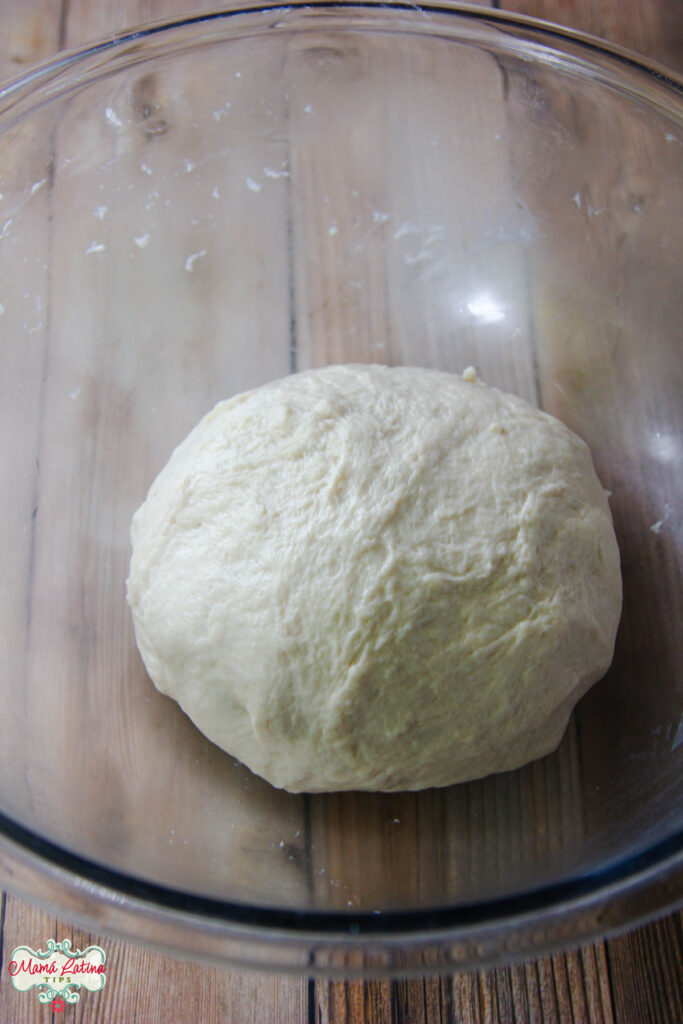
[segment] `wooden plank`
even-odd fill
[[[661,322],[660,309],[670,309],[665,276],[647,314],[640,292],[648,272],[636,270],[627,281],[624,268],[648,267],[647,253],[666,240],[666,225],[660,230],[652,220],[652,168],[656,166],[658,182],[675,176],[676,154],[663,153],[646,126],[626,141],[619,112],[606,104],[584,121],[582,136],[587,145],[599,146],[602,156],[592,167],[590,185],[584,185],[581,169],[559,152],[548,155],[545,168],[519,166],[520,181],[528,183],[530,210],[539,194],[548,206],[565,184],[565,196],[583,203],[581,231],[568,231],[563,238],[565,266],[584,269],[588,251],[584,241],[590,233],[594,261],[593,280],[609,276],[618,235],[620,258],[613,281],[605,281],[604,295],[615,296],[618,308],[597,309],[590,288],[582,288],[582,280],[560,280],[549,248],[538,256],[535,318],[538,333],[557,342],[540,350],[539,367],[544,406],[566,420],[590,442],[602,479],[614,492],[612,504],[620,540],[625,582],[625,607],[614,666],[608,678],[587,697],[578,710],[580,761],[587,831],[598,837],[604,826],[605,807],[619,822],[608,829],[611,835],[655,829],[665,818],[668,799],[653,792],[634,801],[633,790],[649,776],[643,765],[667,753],[666,742],[656,743],[656,734],[670,735],[678,717],[673,687],[677,657],[669,624],[681,592],[666,567],[674,564],[671,536],[654,545],[649,525],[656,520],[654,496],[662,503],[662,468],[637,455],[653,426],[653,416],[669,429],[676,416],[675,356],[664,348],[650,347],[647,365],[638,356],[638,330],[662,338],[679,335]],[[648,36],[635,27],[644,8],[639,4],[633,20],[623,18],[623,5],[601,4],[573,11],[572,26],[601,33],[585,14],[609,8],[621,29],[609,37],[637,49],[649,48]],[[615,991],[615,974],[608,975],[603,951],[601,958],[601,986],[584,989],[590,1020],[597,1004],[606,1008],[608,977]],[[541,115],[553,118],[560,134],[565,122],[575,131],[574,114],[560,97]],[[614,1020],[647,1019],[625,1001],[615,1002]],[[573,971],[577,961],[565,957],[572,1003],[583,994]],[[658,679],[657,700],[641,697],[643,673]],[[532,13],[557,20],[567,5],[536,5]],[[570,366],[588,365],[593,386],[571,373]],[[662,36],[650,52],[661,59],[668,59]],[[638,394],[657,394],[652,409],[635,400]],[[612,319],[623,326],[624,338],[617,343]],[[676,186],[663,185],[660,196],[676,195]],[[609,141],[611,132],[620,134],[617,151]],[[601,857],[609,857],[605,832]],[[631,939],[623,938],[623,949],[629,950]],[[655,1012],[652,1019],[670,1019]],[[609,190],[605,204],[598,198]],[[639,216],[644,207],[651,217]],[[604,386],[610,397],[599,395]],[[602,953],[596,944],[592,956]],[[625,392],[634,398],[624,403]],[[671,784],[676,782],[673,764]]]
[[[45,120],[45,130],[27,141],[17,129],[0,138],[0,304],[0,335],[3,353],[3,372],[0,378],[0,511],[3,527],[0,543],[3,571],[0,587],[0,641],[2,652],[2,695],[5,729],[1,760],[9,813],[25,808],[30,800],[26,778],[21,724],[28,715],[22,683],[25,673],[30,610],[30,586],[33,550],[32,545],[39,467],[36,457],[41,418],[41,404],[47,336],[47,308],[50,285],[46,254],[49,210],[47,182],[50,176],[51,150],[50,130]],[[26,166],[31,168],[31,181],[26,181]]]
[[[89,3],[88,0],[66,0],[68,7],[68,15],[65,21],[65,40],[64,45],[70,48],[80,46],[86,43],[123,30],[132,29],[151,21],[169,19],[202,10],[207,10],[207,5],[200,0],[101,0],[96,4]],[[215,6],[231,6],[225,3]]]
[[[535,973],[531,965],[525,969],[524,979],[531,972],[527,985],[523,987],[521,969],[511,969],[509,987],[500,973],[489,982],[489,974],[480,975],[485,981],[475,1000],[470,978],[466,977],[461,984],[462,1003],[460,1011],[464,1019],[510,1019],[511,1003],[515,1009],[515,1020],[613,1020],[603,944],[599,943],[580,954],[573,953],[538,962]],[[528,769],[537,779],[524,789],[536,801],[541,800],[543,809],[536,806],[535,820],[549,820],[549,827],[539,846],[539,862],[543,861],[543,853],[559,853],[559,844],[565,845],[567,837],[572,837],[575,844],[581,845],[581,805],[579,797],[577,734],[574,728],[569,732],[564,752],[572,765],[564,776],[570,783],[571,794],[567,803],[563,797],[564,813],[560,818],[567,826],[558,830],[556,821],[545,817],[557,804],[557,795],[566,791],[552,774],[547,776],[545,762]],[[551,17],[553,13],[548,10],[533,12],[540,16]],[[487,863],[484,871],[495,873],[495,864]],[[341,1001],[331,996],[332,1005],[341,1005]],[[584,24],[585,31],[596,30]],[[464,1015],[474,1007],[471,1017]],[[544,850],[544,843],[551,845]]]
[[[0,648],[2,652],[1,698],[4,711],[4,733],[1,760],[6,812],[31,815],[30,767],[26,762],[23,727],[28,714],[22,682],[25,676],[30,613],[30,594],[37,495],[40,468],[37,458],[47,348],[51,278],[49,251],[50,186],[54,148],[53,127],[50,116],[39,114],[31,134],[21,124],[4,133],[0,140],[0,340],[2,344],[3,370],[0,380],[0,515],[3,525],[0,542],[3,571],[0,586]],[[0,34],[0,81],[19,75],[27,63],[41,59],[59,44],[59,11],[53,5],[37,4],[33,10],[12,1],[3,10],[3,30]]]
[[[7,972],[9,963],[13,950],[19,945],[32,945],[35,940],[33,947],[45,949],[45,939],[54,937],[55,920],[54,916],[10,895],[3,894],[2,921],[2,947],[3,951],[2,978],[0,985],[0,1020],[20,1024],[38,1024],[46,1019],[46,1009],[37,999],[34,993],[30,995],[17,991],[10,982]]]
[[[19,943],[30,942],[39,947],[47,937],[62,938],[69,935],[76,946],[96,940],[107,949],[111,970],[109,986],[102,995],[84,999],[78,1009],[78,1020],[118,1023],[121,1019],[154,1020],[177,1018],[179,1001],[189,1018],[207,1021],[230,1019],[278,1022],[303,1019],[305,1012],[306,984],[303,979],[257,977],[242,972],[238,974],[176,962],[127,944],[83,932],[13,897],[8,897],[4,903],[2,917],[3,924],[2,939],[6,953]],[[215,820],[216,863],[230,857],[230,841],[225,837],[240,824],[240,803],[251,783],[247,772],[234,772],[236,785],[225,787],[225,760],[198,739],[186,722],[180,725],[175,714],[165,707],[166,702],[151,691],[144,698],[145,686],[140,670],[124,663],[124,669],[129,666],[133,682],[140,687],[138,700],[133,699],[131,711],[136,714],[136,705],[157,704],[153,715],[154,727],[158,727],[158,717],[164,715],[176,717],[176,722],[166,735],[173,737],[169,752],[175,742],[182,744],[186,754],[179,761],[180,771],[194,771],[192,785],[201,787],[201,799],[193,801]],[[61,5],[47,3],[43,5],[11,4],[3,8],[3,29],[10,16],[10,30],[0,33],[0,43],[6,56],[0,70],[0,77],[10,77],[3,69],[12,65],[36,60],[56,49],[59,36]],[[249,848],[249,859],[262,865],[276,854],[278,861],[285,860],[285,874],[292,871],[297,829],[290,813],[292,801],[288,801],[284,820],[273,807],[267,792],[264,807],[266,828],[259,828],[256,818],[244,831],[241,842]],[[13,401],[1,401],[0,410],[10,418],[2,437],[21,436],[26,447],[33,445],[37,450],[38,408],[16,383],[20,375],[7,372],[2,379],[13,382]],[[4,330],[23,325],[26,314],[23,292],[15,282],[23,272],[23,250],[14,245],[13,252],[14,277],[8,270],[3,272]],[[44,1019],[45,1010],[34,998],[17,993],[3,974],[0,990],[0,1019],[16,1022],[33,1022]],[[25,247],[44,250],[47,242],[40,243],[39,224],[47,225],[47,190],[38,188],[31,197],[30,208],[23,213],[23,223],[26,227]],[[67,45],[77,45],[95,34],[123,27],[120,4],[108,7],[109,21],[101,21],[95,26],[84,21],[79,25],[73,16],[68,20]],[[92,393],[90,399],[101,407],[99,439],[129,423],[123,410],[118,418],[110,395],[103,394],[103,381],[100,377],[97,398]],[[24,520],[30,523],[33,497],[29,486],[23,505],[18,488],[3,488],[3,494],[13,494],[12,518],[3,517],[5,540],[10,539],[15,518],[18,532]],[[214,373],[215,397],[223,397],[218,388],[248,386],[254,379],[236,378],[229,366],[221,374]],[[126,23],[141,21],[147,15],[156,17],[172,12],[163,10],[163,4],[153,5],[155,10],[140,10],[141,5],[129,4],[126,12]],[[15,793],[18,807],[26,797],[26,781],[21,770],[20,750],[17,746],[11,759],[17,774]],[[146,192],[144,212],[137,204],[116,225],[121,232],[134,230],[139,238],[145,233],[130,222],[130,217],[144,217],[149,196]],[[144,159],[145,136],[141,133],[141,143],[128,161],[132,180],[140,180],[140,164]],[[21,646],[16,639],[25,629],[25,622],[15,622],[10,608],[2,621],[17,648]],[[260,205],[264,219],[277,221],[277,206],[281,199],[273,189],[270,202],[266,199]],[[197,408],[190,414],[187,392],[180,388],[187,419],[204,411],[211,399],[210,394],[195,399]],[[148,450],[146,468],[139,478],[140,497],[156,468],[151,464],[163,455],[160,451],[150,457]],[[50,384],[68,387],[71,392],[81,389],[76,397],[81,397],[93,381],[69,381],[53,378]],[[261,372],[262,357],[261,344],[247,335],[243,341],[253,348],[253,369]],[[101,770],[103,788],[112,784],[112,772],[101,760],[98,767],[91,759],[88,771]],[[125,748],[134,764],[133,783],[146,766],[135,756],[134,745],[127,742]],[[35,151],[45,150],[48,155],[52,145],[50,129],[36,137]],[[62,323],[61,340],[65,346],[78,345],[79,329],[69,336],[70,325]],[[149,83],[142,82],[137,94],[141,104],[146,98],[153,104],[158,100]],[[88,196],[87,186],[80,195],[81,203],[92,202],[92,211],[105,204],[97,192]],[[185,203],[189,221],[206,213],[206,205],[201,209],[191,199]],[[235,288],[248,293],[251,287],[251,302],[259,301],[253,290],[258,284],[243,279],[235,282]],[[44,296],[48,288],[32,266],[33,291]],[[37,364],[43,361],[40,331],[32,334]],[[122,804],[109,801],[102,811],[103,815],[120,813]],[[285,372],[287,364],[287,345],[285,341],[281,366],[271,366],[271,373]],[[4,161],[2,190],[7,195],[10,185],[8,163]],[[7,296],[16,292],[22,296],[21,308],[15,309]],[[120,658],[120,648],[113,646],[104,652],[106,659],[112,653],[115,664]],[[16,167],[17,185],[31,187],[35,182],[21,182],[22,167]],[[18,475],[18,468],[3,459],[3,470]],[[63,148],[78,141],[76,131],[70,139],[63,137],[61,141]],[[89,11],[96,11],[102,18],[104,5],[86,5]],[[102,244],[115,244],[115,226]],[[40,377],[26,369],[25,349],[22,354],[22,366],[27,376]],[[175,841],[182,852],[187,836],[178,835]],[[23,616],[26,602],[15,602],[13,606]],[[78,437],[78,423],[76,418],[70,426],[74,438]],[[16,544],[16,551],[23,559],[26,553],[24,544]],[[73,225],[60,223],[57,229],[67,232],[72,230]],[[64,298],[68,304],[69,296],[63,279],[57,287],[65,290]],[[6,730],[6,738],[22,734],[10,728]],[[226,187],[224,178],[212,186],[219,190]],[[12,648],[11,643],[5,650],[5,669]],[[277,835],[269,840],[268,827],[275,827]],[[283,836],[288,840],[287,850],[279,848]],[[99,288],[95,285],[94,296],[102,294],[102,277]],[[267,259],[260,264],[264,272],[269,272]],[[85,719],[89,726],[92,722],[92,708]],[[106,750],[109,742],[103,737],[100,748]],[[91,222],[95,228],[104,222],[94,218]],[[4,359],[8,359],[9,349],[4,344]],[[177,14],[186,4],[176,5],[174,9]],[[19,426],[18,411],[26,423]],[[165,240],[158,236],[157,242],[162,248]],[[3,559],[4,569],[8,570],[9,560]],[[87,146],[93,142],[86,138],[81,140]],[[251,793],[252,799],[259,801],[259,795]],[[106,704],[98,711],[107,714]],[[213,868],[214,874],[220,872],[220,865]],[[165,797],[165,784],[163,804],[171,804]],[[244,214],[253,218],[253,209]],[[185,273],[181,263],[181,283]],[[123,572],[123,564],[119,562],[118,571]],[[239,110],[234,124],[239,125]],[[223,226],[217,217],[216,228]],[[157,788],[163,781],[156,777]],[[25,575],[25,567],[16,570]],[[178,790],[183,791],[182,783],[178,782]],[[178,729],[186,735],[177,737]],[[85,311],[79,302],[81,316]],[[7,712],[13,705],[7,701]],[[128,277],[129,286],[136,284]],[[36,326],[32,319],[28,326]],[[3,755],[8,751],[4,743]],[[242,71],[248,80],[248,71]]]
[[[440,977],[431,976],[391,981],[380,979],[363,982],[319,982],[317,1016],[322,1024],[356,1024],[361,1021],[384,1021],[429,1024],[456,1022],[460,1024],[510,1024],[561,1024],[578,1021],[594,1024],[618,1024],[612,1010],[603,944],[522,965]]]
[[[544,19],[595,35],[655,59],[679,71],[683,71],[683,9],[680,4],[659,3],[654,0],[578,0],[500,0],[500,9]]]
[[[657,1024],[683,1021],[683,913],[671,915],[637,930],[628,932],[607,942],[607,952],[614,1010],[615,1024]]]
[[[46,807],[39,824],[54,840],[93,859],[156,881],[210,895],[296,905],[306,884],[300,848],[303,824],[301,799],[276,792],[216,750],[189,723],[178,707],[152,690],[135,650],[125,595],[130,517],[173,447],[217,400],[285,372],[289,366],[286,179],[264,180],[263,166],[281,167],[285,145],[277,138],[279,54],[249,39],[225,54],[206,53],[201,79],[180,63],[178,72],[135,69],[68,102],[59,125],[53,198],[54,282],[36,536],[27,694],[38,702],[50,666],[51,700],[63,713],[34,721],[30,748],[38,763],[31,780],[34,800]],[[47,788],[68,786],[73,797],[67,808],[47,801]],[[75,728],[80,742],[67,762],[59,755]],[[251,100],[273,82],[268,102],[254,112]]]
[[[70,939],[73,948],[83,948],[92,944],[100,945],[106,953],[106,984],[101,992],[83,994],[77,1006],[67,1008],[63,1019],[72,1018],[82,1024],[120,1024],[125,1021],[153,1022],[169,1020],[196,1021],[205,1024],[228,1021],[244,1024],[286,1024],[306,1020],[306,980],[274,975],[260,975],[244,971],[235,972],[167,958],[157,953],[77,928],[10,895],[4,909],[3,937],[5,958],[0,994],[0,1021],[15,1024],[42,1024],[50,1010],[38,1002],[35,992],[20,993],[10,984],[5,973],[9,957],[16,946],[25,944],[44,949],[46,938]]]
[[[677,689],[682,649],[674,624],[681,618],[680,523],[675,514],[683,494],[664,447],[683,430],[680,396],[683,380],[677,346],[682,324],[678,310],[681,246],[675,227],[682,217],[680,157],[666,140],[668,122],[651,115],[627,113],[619,96],[603,93],[599,103],[569,103],[561,91],[546,93],[541,70],[532,82],[524,73],[510,81],[516,104],[527,105],[529,126],[553,124],[556,136],[542,163],[531,156],[522,139],[515,158],[521,194],[534,214],[550,210],[533,250],[534,318],[539,340],[539,373],[544,407],[572,426],[589,444],[601,481],[612,493],[611,505],[622,558],[624,606],[613,666],[605,679],[588,694],[577,710],[586,832],[593,837],[589,857],[603,863],[616,855],[625,835],[632,835],[634,845],[663,835],[681,770],[671,745],[679,722],[680,700]],[[564,144],[565,138],[581,138],[581,146]]]
[[[25,759],[20,722],[25,719],[25,708],[15,699],[22,692],[19,681],[24,675],[29,603],[30,545],[26,545],[26,534],[31,531],[38,471],[26,473],[26,460],[34,460],[38,441],[42,388],[35,383],[41,381],[47,341],[46,305],[50,282],[45,254],[47,248],[49,207],[47,183],[50,177],[53,151],[51,132],[46,121],[45,130],[28,143],[18,131],[0,141],[0,222],[15,219],[14,232],[8,231],[0,241],[0,273],[2,280],[0,331],[3,348],[3,374],[0,380],[0,436],[4,440],[0,462],[3,533],[2,560],[4,581],[12,581],[13,598],[4,587],[0,593],[3,661],[2,687],[10,686],[10,693],[3,692],[4,723],[2,754],[3,791],[8,795],[3,810],[22,816],[31,802],[30,789],[24,769]],[[0,34],[0,82],[21,75],[24,67],[45,58],[59,48],[60,10],[51,0],[29,5],[10,0],[2,8],[3,30]],[[35,1024],[45,1018],[45,1009],[35,1000],[28,1000],[12,987],[5,972],[12,949],[32,933],[40,934],[53,925],[48,915],[29,904],[3,893],[0,897],[0,971],[0,1019],[25,1024]],[[27,167],[37,172],[32,181],[26,181]],[[42,180],[44,185],[30,190]]]
[[[18,77],[30,66],[49,57],[59,49],[62,44],[62,28],[61,3],[56,3],[52,0],[31,0],[30,4],[17,0],[3,0],[1,20],[2,26],[0,33],[0,82],[6,82]]]
[[[473,362],[488,382],[535,400],[534,358],[529,327],[525,242],[528,216],[517,204],[507,174],[511,141],[503,101],[506,85],[497,62],[484,55],[453,51],[439,39],[419,51],[408,40],[392,39],[385,48],[373,37],[371,59],[364,36],[350,32],[331,41],[321,30],[303,35],[293,46],[288,77],[290,156],[298,369],[336,361],[372,361],[428,365],[456,371]],[[533,876],[537,883],[557,876],[581,843],[582,828],[575,734],[570,730],[558,754],[519,772],[443,791],[393,795],[345,793],[311,798],[313,880],[319,905],[379,910],[428,903],[437,906],[506,891]],[[466,73],[477,87],[463,89],[461,76]],[[385,89],[399,100],[389,104]]]
[[[512,366],[500,332],[480,331],[466,305],[474,298],[464,290],[444,306],[444,276],[459,282],[482,217],[490,213],[491,195],[504,206],[505,125],[487,122],[485,104],[490,90],[502,90],[499,70],[481,58],[479,87],[464,95],[457,78],[465,62],[478,60],[460,52],[457,72],[438,42],[429,57],[416,56],[408,41],[372,42],[371,58],[361,35],[336,37],[332,47],[324,34],[312,32],[293,48],[288,85],[293,238],[297,254],[295,282],[298,368],[344,361],[408,362],[457,369],[474,361],[491,381],[530,395],[533,391],[532,367]],[[438,902],[441,893],[428,888],[453,883],[455,857],[448,845],[457,831],[444,827],[447,793],[393,796],[346,794],[311,798],[313,876],[321,905],[376,908],[417,902],[419,895]],[[477,160],[486,144],[500,154],[488,163],[492,169],[466,207],[444,203],[460,176],[471,175],[468,159]],[[509,293],[519,294],[520,266],[515,249],[491,245],[485,256],[490,276]],[[399,89],[406,79],[412,83],[400,105],[387,103],[386,89]],[[458,138],[448,135],[445,107],[459,128]],[[459,315],[464,324],[454,333],[452,323]],[[514,311],[526,328],[525,310]],[[471,94],[481,98],[481,107],[471,104]],[[437,822],[438,833],[423,831]],[[403,67],[395,58],[403,50]],[[475,853],[470,863],[482,864]],[[477,344],[485,334],[487,345]]]
[[[508,147],[506,127],[493,98],[505,88],[498,68],[490,58],[459,50],[454,61],[448,44],[438,39],[417,48],[397,38],[367,42],[361,34],[335,37],[334,47],[323,34],[307,33],[292,50],[288,81],[294,246],[304,255],[296,266],[298,367],[353,360],[427,365],[456,370],[474,361],[485,378],[533,399],[532,365],[513,365],[505,331],[527,332],[520,247],[502,238],[495,217],[516,214],[505,172]],[[467,204],[458,200],[462,181],[473,189]],[[465,65],[472,77],[472,93],[462,94]],[[401,90],[401,109],[387,102],[389,91]],[[483,305],[491,289],[498,303],[495,311]],[[491,326],[505,309],[505,326]],[[473,170],[480,164],[488,168],[483,175]]]

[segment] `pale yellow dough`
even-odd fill
[[[294,791],[415,789],[442,786],[519,766],[556,748],[575,702],[610,665],[621,606],[619,555],[608,504],[585,444],[559,421],[465,373],[466,379],[427,369],[348,365],[296,374],[216,405],[174,452],[133,519],[129,595],[139,651],[157,688],[175,698],[205,735],[275,785]]]

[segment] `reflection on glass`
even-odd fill
[[[502,303],[498,302],[496,299],[485,293],[480,293],[467,303],[467,310],[474,318],[483,323],[495,323],[505,318],[505,309]]]

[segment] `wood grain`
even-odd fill
[[[0,1021],[4,1024],[38,1024],[52,1018],[49,1009],[39,1004],[35,996],[17,992],[7,980],[7,963],[14,946],[27,943],[44,948],[46,937],[71,938],[73,948],[83,948],[91,944],[100,944],[107,954],[107,983],[101,993],[84,996],[81,1002],[54,1017],[55,1021],[71,1019],[77,1024],[152,1024],[165,1021],[220,1022],[238,1022],[246,1024],[285,1024],[307,1020],[307,979],[231,972],[170,959],[154,952],[79,929],[11,896],[4,896],[2,979],[0,983]]]
[[[12,896],[5,896],[3,921],[4,971],[12,948],[23,942],[44,943],[45,937],[70,938],[75,947],[96,943],[106,949],[109,967],[107,987],[99,995],[87,997],[72,1011],[77,1024],[143,1024],[166,1020],[200,1020],[205,1024],[272,1024],[303,1024],[314,1019],[322,1024],[572,1024],[679,1024],[683,1002],[683,914],[674,915],[612,940],[567,953],[494,970],[416,979],[308,983],[303,979],[233,972],[172,960],[155,953],[79,929]],[[0,1021],[15,1024],[37,1024],[45,1019],[45,1009],[15,990],[2,978],[0,985]]]
[[[63,5],[52,0],[36,0],[29,5],[17,0],[7,0],[3,3],[1,15],[2,30],[0,34],[0,81],[9,80],[22,74],[26,67],[51,56],[64,46],[64,38]]]
[[[206,54],[200,81],[190,75],[180,82],[135,67],[124,80],[71,98],[54,132],[53,210],[50,222],[54,251],[70,255],[53,261],[48,369],[42,400],[47,431],[39,441],[40,476],[33,548],[33,600],[25,692],[39,702],[48,674],[54,705],[69,712],[32,721],[32,793],[45,811],[42,824],[61,845],[124,871],[133,862],[142,876],[215,894],[232,877],[237,886],[224,896],[257,900],[267,882],[281,878],[271,862],[284,863],[282,898],[294,901],[307,883],[292,850],[304,828],[302,799],[272,790],[238,766],[226,773],[221,753],[190,727],[183,713],[150,687],[134,646],[131,618],[123,598],[128,566],[130,520],[156,473],[197,420],[221,398],[287,372],[289,365],[286,189],[280,179],[256,198],[247,186],[256,156],[236,145],[251,118],[251,99],[262,81],[277,81],[278,55],[247,40],[240,47],[240,65],[226,82],[223,61]],[[65,791],[71,774],[97,773],[102,786],[65,807],[48,800],[48,786]],[[261,159],[279,167],[286,157],[285,143],[266,138]],[[68,760],[59,757],[74,729],[83,738]],[[274,97],[269,116],[274,123],[281,115],[282,97]],[[240,340],[239,351],[224,341],[225,324]],[[80,566],[65,582],[60,567],[65,564]],[[230,118],[213,116],[221,104],[230,108]],[[103,113],[95,122],[87,113],[92,106]],[[156,834],[143,826],[154,815]],[[278,349],[268,344],[272,337],[284,339]],[[150,379],[144,394],[136,382]]]
[[[18,943],[43,944],[47,937],[70,937],[75,947],[97,942],[107,950],[110,972],[107,988],[97,997],[86,997],[71,1013],[79,1024],[114,1024],[174,1020],[286,1023],[316,1020],[330,1024],[378,1021],[490,1024],[676,1024],[683,1019],[683,916],[677,914],[622,936],[575,951],[506,968],[463,974],[398,981],[331,982],[238,973],[184,963],[76,928],[12,896],[2,896],[2,959],[0,981],[0,1022],[29,1024],[47,1019],[47,1011],[6,983],[7,956]],[[140,22],[206,6],[189,0],[107,0],[97,4],[71,0],[59,4],[42,0],[6,0],[0,19],[0,80],[65,45],[72,46]],[[516,0],[492,5],[545,18],[606,37],[682,68],[683,8],[678,4],[659,4],[651,0]],[[326,219],[304,228],[325,243],[304,287],[321,290],[320,324],[348,330],[344,303],[324,302],[325,255],[336,236],[324,237],[331,223]],[[391,830],[386,828],[387,816],[398,817],[389,800],[376,814],[377,856],[389,859],[388,882],[400,884],[402,873],[419,871],[419,863],[392,862]],[[364,798],[353,798],[349,807],[341,797],[337,813],[330,801],[324,816],[318,815],[321,841],[343,842],[341,824],[367,812]],[[536,799],[553,801],[557,786],[534,765]],[[358,341],[359,355],[367,354],[368,339],[384,335],[370,319],[366,337]],[[302,336],[301,357],[313,363],[320,358]],[[404,801],[405,828],[417,829],[415,813]],[[563,814],[578,814],[574,795],[567,793]],[[465,809],[439,805],[429,813],[459,815]],[[36,424],[35,409],[26,407],[27,430]],[[381,277],[374,268],[362,268],[379,284]],[[543,838],[541,843],[558,842],[558,832]],[[300,152],[298,159],[321,159],[315,154]],[[36,202],[36,219],[48,216]],[[483,802],[479,814],[491,813]],[[570,736],[566,756],[572,757]],[[340,900],[349,899],[341,887]]]
[[[495,5],[501,9],[547,20],[605,39],[657,60],[679,71],[683,70],[683,9],[680,3],[658,3],[653,0],[536,0],[503,0]]]
[[[683,1020],[683,914],[669,916],[630,933],[610,940],[606,945],[613,1003],[616,1023],[641,1021],[645,1024],[655,1024],[659,1021],[674,1022]]]
[[[488,55],[460,52],[455,62],[447,45],[437,40],[418,48],[395,38],[367,45],[360,34],[337,38],[334,50],[309,34],[293,45],[287,70],[294,264],[299,272],[294,283],[297,369],[337,362],[421,363],[453,371],[475,361],[487,380],[536,401],[522,247],[514,244],[487,249],[476,272],[478,288],[493,280],[514,312],[504,331],[490,332],[484,346],[465,308],[473,286],[470,247],[491,210],[513,209],[514,199],[506,171],[510,145],[509,130],[501,111],[505,85],[499,66]],[[544,865],[550,843],[561,844],[564,832],[559,819],[567,800],[547,801],[546,831],[524,830],[525,815],[509,810],[536,790],[557,791],[556,781],[547,786],[544,775],[557,769],[549,763],[527,771],[522,784],[513,776],[462,789],[390,796],[352,793],[310,798],[313,878],[320,905],[382,909],[419,898],[436,905],[461,887],[471,894],[509,878],[509,863]],[[577,799],[570,760],[561,758],[568,771],[562,791]],[[506,333],[513,329],[520,336],[512,359]],[[458,192],[458,181],[476,182],[465,198]],[[391,104],[389,90],[398,90],[406,102]],[[452,295],[443,283],[458,282],[462,293]],[[465,312],[454,332],[457,303]],[[569,811],[573,823],[581,818],[576,806]],[[533,850],[523,836],[534,836]]]

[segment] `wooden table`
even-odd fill
[[[183,1021],[211,1024],[220,1021],[288,1024],[297,1021],[351,1022],[388,1021],[519,1024],[587,1021],[596,1024],[674,1024],[683,1020],[683,916],[676,914],[632,932],[576,950],[510,967],[410,980],[332,981],[238,973],[174,960],[136,947],[83,931],[8,894],[3,894],[0,915],[2,970],[0,977],[0,1024],[60,1019],[35,1000],[17,992],[7,981],[7,956],[17,944],[70,937],[75,947],[99,942],[107,949],[109,982],[102,994],[87,997],[64,1015],[83,1024]],[[0,16],[0,80],[18,76],[29,65],[61,50],[145,21],[207,6],[198,0],[3,0]],[[479,0],[480,4],[544,18],[602,36],[683,71],[683,5],[677,0]]]

